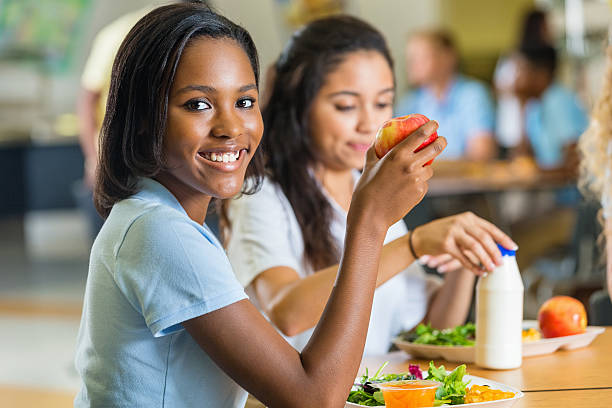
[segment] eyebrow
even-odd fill
[[[333,97],[341,95],[346,95],[358,97],[360,94],[356,92],[347,90],[342,90],[344,91],[340,91],[329,94],[328,97]],[[378,92],[379,95],[382,94],[390,92],[394,92],[394,88],[390,87],[392,88],[387,88]]]
[[[199,91],[203,93],[216,93],[217,89],[213,87],[205,85],[188,85],[176,91],[176,94],[179,94],[191,91]],[[242,86],[238,90],[238,92],[242,93],[253,89],[257,89],[257,86],[254,84],[250,84]]]

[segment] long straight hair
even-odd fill
[[[94,200],[98,211],[105,219],[115,203],[136,193],[138,177],[153,177],[166,167],[163,152],[163,141],[166,130],[169,94],[182,53],[195,39],[205,37],[216,39],[225,38],[235,41],[248,56],[257,84],[259,83],[259,67],[257,53],[253,40],[246,30],[213,11],[206,4],[194,2],[163,6],[155,9],[139,20],[126,37],[119,49],[113,65],[110,89],[99,142],[100,162],[97,173]],[[263,154],[258,148],[247,170],[246,176],[256,181],[246,193],[256,190],[261,181],[263,172]]]
[[[305,259],[315,271],[339,261],[339,249],[329,231],[334,211],[311,170],[319,159],[313,143],[308,119],[312,102],[329,75],[351,53],[361,51],[377,51],[384,57],[393,72],[393,61],[384,38],[380,32],[362,20],[348,16],[333,16],[312,22],[294,35],[276,63],[274,80],[269,100],[263,111],[264,131],[262,146],[267,159],[266,169],[272,180],[279,185],[292,207],[300,227],[305,247]]]

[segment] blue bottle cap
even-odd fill
[[[516,252],[515,250],[511,250],[506,248],[499,244],[497,244],[498,247],[503,257],[504,256],[515,256]]]

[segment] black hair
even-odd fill
[[[276,63],[275,76],[269,101],[263,111],[264,125],[263,149],[267,159],[266,169],[272,180],[280,186],[292,207],[302,232],[306,261],[316,270],[339,262],[339,249],[330,234],[330,226],[333,215],[332,207],[312,172],[312,166],[319,161],[311,137],[308,119],[312,102],[329,75],[350,53],[360,51],[376,51],[384,57],[393,73],[393,61],[385,40],[381,33],[367,23],[354,17],[339,15],[313,21],[294,34]]]
[[[535,68],[545,70],[551,77],[554,76],[557,66],[557,52],[555,48],[551,46],[541,45],[543,46],[527,47],[521,48],[519,52],[525,58],[529,64]]]
[[[534,9],[527,12],[523,20],[522,31],[519,44],[519,48],[539,47],[544,46],[551,45],[549,39],[544,37],[544,33],[543,30],[547,23],[546,18],[546,13],[542,10],[538,9]]]
[[[97,210],[103,217],[107,217],[113,205],[118,201],[136,193],[138,177],[153,177],[166,167],[163,154],[163,140],[166,129],[169,94],[182,53],[194,39],[205,37],[217,39],[226,38],[234,41],[247,53],[258,86],[259,80],[259,67],[257,53],[253,40],[246,30],[213,11],[205,4],[198,2],[184,2],[156,8],[138,21],[125,38],[118,51],[113,66],[108,99],[99,142],[100,162],[97,173],[94,199]],[[258,187],[263,173],[263,156],[259,148],[248,167],[246,176],[255,180],[248,192]]]

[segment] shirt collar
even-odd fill
[[[173,208],[187,216],[186,212],[174,195],[165,187],[157,181],[150,178],[142,177],[138,180],[138,191],[135,195],[135,197],[144,199],[148,201],[152,201]]]

